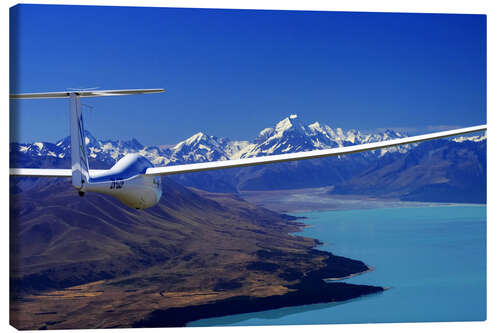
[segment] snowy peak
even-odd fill
[[[36,142],[29,144],[19,144],[15,143],[10,145],[10,149],[11,153],[21,153],[27,156],[36,158],[48,156],[49,157],[59,158],[63,156],[63,150],[55,144],[46,142]]]
[[[185,140],[180,142],[171,149],[169,159],[171,164],[183,163],[190,162],[188,163],[206,162],[220,160],[226,160],[230,158],[225,151],[223,145],[224,141],[213,136],[209,136],[201,132],[199,132]]]
[[[304,131],[304,127],[300,122],[297,115],[296,114],[292,114],[279,122],[275,125],[275,131],[278,132],[283,132],[291,129]]]
[[[239,155],[239,157],[244,158],[281,153],[309,150],[315,147],[309,138],[308,130],[306,128],[300,121],[296,114],[293,114],[280,121],[272,128],[266,128],[260,132],[253,145],[247,145]]]
[[[202,145],[217,145],[217,143],[208,136],[201,132],[199,132],[185,140],[180,142],[171,149],[175,152],[180,151],[186,151],[192,148],[198,148]]]
[[[85,130],[85,141],[88,151],[88,155],[91,159],[95,159],[111,163],[119,159],[128,153],[136,152],[145,148],[139,141],[134,138],[130,140],[97,140],[89,131]],[[71,140],[69,135],[63,139],[59,140],[55,145],[60,151],[58,157],[63,158],[70,158],[70,154]]]
[[[339,147],[343,146],[346,139],[342,129],[340,128],[333,129],[327,125],[322,125],[318,122],[311,123],[313,124],[308,125],[309,135],[315,138],[316,144],[315,146],[320,147],[330,148],[335,147]]]
[[[455,142],[461,143],[464,142],[481,142],[487,139],[486,133],[481,135],[466,136],[462,136],[451,139]]]
[[[182,141],[175,146],[174,149],[177,149],[181,147],[182,146],[191,146],[198,143],[202,140],[207,140],[207,136],[203,133],[201,132],[199,132],[197,133],[186,140],[184,141]]]
[[[292,114],[279,122],[275,126],[273,135],[277,137],[283,136],[285,132],[295,132],[295,135],[307,135],[307,130],[305,126],[301,122],[296,114]]]
[[[260,132],[253,145],[248,145],[240,155],[242,158],[283,153],[340,147],[404,137],[401,133],[396,132],[392,130],[387,130],[381,133],[367,135],[363,135],[360,131],[354,129],[345,131],[341,128],[332,128],[328,125],[324,125],[316,121],[306,126],[301,123],[298,116],[294,114],[287,117],[280,121],[272,128],[266,128]],[[391,151],[399,151],[406,148],[397,148],[391,148]],[[389,150],[377,152],[384,155]],[[375,154],[373,152],[364,154]]]
[[[25,148],[27,153],[38,156],[48,156],[57,157],[59,151],[58,147],[51,143],[43,142],[34,142],[33,144],[29,145]]]

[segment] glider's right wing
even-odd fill
[[[291,153],[240,159],[190,164],[148,168],[146,171],[146,175],[154,176],[159,175],[166,175],[204,171],[237,167],[252,166],[282,162],[308,159],[341,155],[378,149],[442,138],[471,133],[486,130],[486,125],[463,128],[459,129],[397,139],[370,143],[330,149]]]

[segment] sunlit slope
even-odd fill
[[[11,214],[12,267],[15,280],[25,289],[39,290],[62,287],[121,276],[130,276],[148,267],[164,264],[166,269],[174,270],[178,280],[182,269],[198,267],[206,268],[225,260],[241,264],[252,259],[250,253],[267,247],[305,250],[313,245],[314,241],[286,235],[284,231],[293,229],[292,223],[283,220],[278,214],[251,206],[245,202],[228,197],[228,204],[223,206],[216,201],[205,198],[167,179],[164,185],[164,196],[157,207],[143,211],[137,211],[124,207],[114,199],[106,196],[89,194],[80,199],[70,185],[63,182],[40,189],[27,191],[20,195],[12,197]]]

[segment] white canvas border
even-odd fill
[[[495,172],[498,168],[498,156],[495,148],[499,139],[498,129],[499,91],[498,77],[499,71],[499,37],[500,14],[495,1],[465,1],[439,0],[404,1],[382,0],[375,1],[363,0],[340,1],[310,0],[306,1],[260,0],[249,1],[237,0],[186,0],[168,1],[152,0],[136,1],[132,0],[42,1],[32,0],[25,3],[134,6],[217,8],[268,9],[357,11],[440,13],[464,13],[487,14],[488,36],[487,40],[488,56],[488,115],[488,217],[488,320],[483,322],[396,324],[328,325],[306,326],[284,326],[260,327],[259,330],[271,330],[279,332],[298,332],[307,331],[328,332],[333,329],[344,332],[360,332],[368,330],[372,332],[410,332],[431,331],[448,332],[475,331],[479,332],[490,331],[498,331],[499,325],[498,313],[499,305],[498,299],[499,295],[497,282],[499,280],[497,257],[500,243],[497,239],[499,235],[497,197],[498,177]],[[0,152],[2,172],[0,188],[3,217],[1,224],[1,232],[2,238],[0,251],[1,263],[1,297],[0,302],[1,328],[11,331],[16,330],[9,326],[9,303],[8,294],[9,272],[9,237],[9,228],[8,155],[9,125],[8,117],[9,103],[7,96],[9,88],[9,53],[5,51],[1,54],[3,74],[2,86],[4,94],[1,113],[2,121]],[[256,327],[243,327],[237,328],[229,327],[227,328],[191,328],[169,329],[168,332],[221,332],[254,332]],[[19,3],[14,1],[6,1],[3,6],[2,17],[2,45],[7,46],[9,38],[9,7]],[[165,331],[165,329],[125,329],[119,331],[126,333]],[[78,330],[78,332],[92,332],[96,330]]]

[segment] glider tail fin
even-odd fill
[[[89,180],[89,168],[83,123],[80,98],[76,93],[69,93],[70,101],[70,124],[71,146],[72,181],[72,185],[79,191],[84,192],[85,185]]]
[[[72,185],[81,193],[85,192],[85,184],[90,181],[88,158],[87,154],[80,99],[91,97],[113,96],[132,95],[140,94],[159,93],[164,92],[164,89],[129,89],[125,90],[93,90],[71,91],[50,92],[36,93],[14,94],[9,95],[10,99],[35,99],[58,98],[70,98],[70,125],[71,147],[71,166]],[[25,173],[21,169],[19,172]]]

